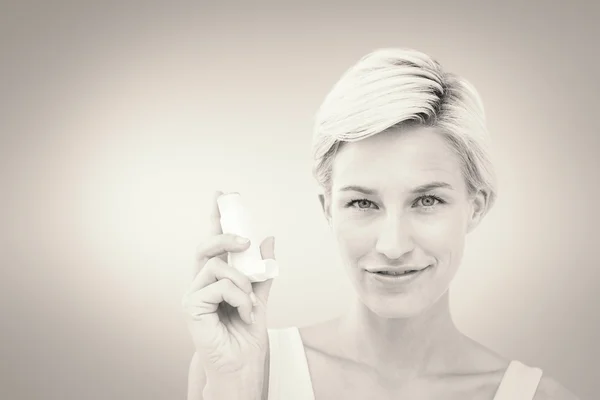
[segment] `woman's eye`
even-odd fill
[[[356,199],[348,202],[346,206],[351,207],[357,206],[355,207],[362,210],[366,209],[369,209],[372,204],[373,204],[370,200],[364,199]]]
[[[442,202],[442,200],[435,196],[429,195],[425,196],[423,196],[418,199],[417,202],[421,202],[422,207],[431,207],[437,204],[437,202]]]
[[[367,200],[359,200],[357,203],[358,207],[361,208],[369,208],[369,205],[372,203]]]

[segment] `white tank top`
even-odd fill
[[[307,361],[301,337],[297,327],[290,327],[281,329],[269,329],[270,358],[268,400],[315,400]],[[531,367],[513,359],[506,370],[493,400],[529,400],[533,399],[542,375],[542,369]]]

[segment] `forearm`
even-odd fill
[[[188,380],[188,400],[267,400],[268,396],[268,384],[265,384],[266,379],[265,375],[268,375],[268,359],[264,363],[267,369],[263,371],[259,368],[248,368],[247,370],[227,376],[219,375],[212,375],[207,376],[205,372],[199,356],[195,353],[191,361],[190,366]]]

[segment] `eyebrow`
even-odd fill
[[[414,193],[419,194],[431,191],[431,190],[440,188],[453,190],[453,188],[450,184],[440,181],[435,181],[429,183],[418,186],[412,189],[411,192]],[[356,185],[351,185],[340,188],[340,191],[354,191],[369,195],[375,195],[378,193],[376,190]]]

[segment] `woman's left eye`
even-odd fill
[[[421,197],[417,199],[417,203],[420,202],[422,206],[426,208],[434,206],[438,203],[443,203],[443,200],[436,196],[431,195],[427,195]]]

